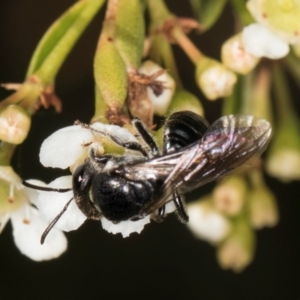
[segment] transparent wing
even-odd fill
[[[157,199],[153,199],[149,204],[144,207],[144,213],[149,214],[155,211],[160,207],[172,199],[174,189],[179,189],[179,191],[185,193],[201,186],[215,179],[228,174],[249,161],[252,157],[261,155],[266,148],[271,138],[271,127],[269,122],[250,116],[238,116],[230,115],[218,119],[208,130],[202,139],[177,152],[134,165],[126,168],[126,177],[132,180],[147,180],[154,179],[163,180],[161,191]]]

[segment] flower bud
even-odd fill
[[[168,109],[169,114],[174,112],[188,110],[203,116],[204,115],[204,111],[201,103],[199,99],[195,96],[189,92],[184,90],[177,90],[174,95],[172,99],[172,101]]]
[[[223,64],[230,69],[236,72],[244,75],[249,73],[253,69],[254,69],[258,62],[259,62],[259,58],[252,55],[246,51],[242,42],[242,34],[237,34],[226,41],[222,46],[221,52],[222,60]]]
[[[145,29],[143,13],[141,7],[140,0],[124,0],[118,2],[116,15],[115,26],[116,30],[115,35],[115,44],[127,67],[133,69],[137,69],[140,64],[141,59],[143,50],[144,34]]]
[[[237,80],[236,75],[225,67],[224,65],[220,63],[215,60],[207,58],[203,58],[197,65],[196,76],[196,80],[200,88],[206,97],[210,100],[215,100],[218,98],[227,96],[231,95],[233,87]]]
[[[231,269],[235,272],[240,272],[252,261],[254,253],[255,240],[254,233],[244,220],[237,220],[234,225],[232,232],[219,247],[217,251],[217,258],[220,265],[223,269]]]
[[[126,67],[123,60],[116,47],[112,39],[103,32],[97,48],[95,57],[94,62],[94,71],[96,83],[103,100],[107,103],[109,107],[115,110],[120,109],[123,105],[125,101],[127,94],[127,76]],[[100,106],[104,104],[97,101],[96,106]],[[100,109],[96,107],[96,111]]]
[[[279,218],[278,211],[275,198],[273,194],[264,184],[259,184],[261,185],[255,187],[250,191],[249,198],[249,212],[250,222],[252,226],[256,229],[260,229],[264,227],[271,227],[275,226],[278,222]]]
[[[229,233],[231,229],[231,225],[228,219],[215,209],[210,196],[207,196],[202,199],[196,202],[187,205],[187,210],[189,217],[188,228],[193,232],[196,237],[207,241],[211,243],[217,243],[223,240]]]
[[[155,113],[161,116],[165,115],[171,102],[175,89],[175,82],[173,78],[166,72],[156,77],[154,80],[162,84],[162,91],[160,95],[156,95],[152,85],[147,87],[147,93],[149,98],[153,104],[154,108],[154,113]],[[139,74],[150,76],[163,69],[160,66],[149,60],[143,63],[139,69]]]
[[[10,143],[15,144],[21,144],[26,138],[30,128],[31,120],[27,113],[19,106],[15,105],[11,105],[0,111],[0,140]]]
[[[300,126],[298,120],[294,120],[290,119],[290,121],[285,121],[284,124],[280,124],[276,134],[273,139],[267,159],[266,164],[266,169],[268,173],[272,176],[276,177],[282,181],[287,182],[300,179],[300,143],[299,130]]]
[[[249,0],[247,3],[247,7],[250,12],[255,20],[259,23],[270,29],[272,31],[277,35],[291,44],[295,43],[299,39],[300,25],[300,5],[299,1],[289,0],[278,1],[260,0]]]
[[[266,57],[272,59],[278,59],[283,57],[287,55],[289,51],[289,46],[287,42],[280,37],[275,34],[267,28],[259,24],[251,24],[247,26],[243,29],[242,36],[242,40],[244,47],[246,51],[254,56],[259,57]]]
[[[230,216],[235,216],[241,212],[243,208],[246,196],[247,190],[247,186],[245,181],[243,177],[239,176],[230,176],[230,177],[223,179],[215,188],[213,192],[213,201],[215,205],[216,209]]]

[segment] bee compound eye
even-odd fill
[[[89,182],[89,177],[86,168],[86,163],[79,165],[75,170],[73,174],[73,186],[74,190],[80,191],[84,190]]]

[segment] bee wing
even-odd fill
[[[252,116],[236,115],[238,116],[230,115],[218,119],[208,130],[201,140],[175,153],[151,160],[147,163],[134,168],[129,172],[143,172],[156,176],[161,176],[164,180],[159,198],[149,202],[144,208],[145,214],[149,214],[155,211],[166,203],[172,200],[174,189],[178,189],[183,193],[190,191],[222,176],[227,175],[239,167],[246,163],[255,156],[259,156],[266,149],[271,137],[271,126],[269,122]],[[144,169],[148,164],[148,169],[142,171],[140,168]]]

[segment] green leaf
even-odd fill
[[[26,77],[29,77],[30,75],[39,73],[42,81],[51,81],[56,74],[61,65],[86,27],[91,21],[104,2],[104,0],[84,0],[77,2],[52,24],[39,43],[34,53],[29,66]]]
[[[144,40],[145,29],[143,12],[140,4],[140,0],[124,0],[119,2],[118,9],[115,22],[116,22],[115,42],[118,49],[127,67],[138,68],[141,62]]]
[[[227,0],[190,0],[190,3],[196,16],[203,27],[203,31],[207,30],[214,25],[217,20],[222,12]]]
[[[240,20],[243,26],[249,25],[250,24],[254,22],[254,21],[251,15],[246,7],[246,1],[236,0],[230,0],[233,7],[235,11],[237,16]]]

